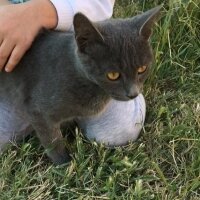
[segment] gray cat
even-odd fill
[[[0,104],[7,105],[8,109],[16,114],[23,115],[25,121],[32,126],[49,156],[55,164],[65,163],[70,159],[66,149],[60,128],[60,124],[65,121],[69,121],[81,117],[93,115],[103,110],[111,98],[121,101],[127,101],[136,97],[139,93],[143,83],[148,74],[152,60],[152,51],[148,41],[151,34],[151,30],[152,26],[157,19],[161,7],[157,7],[142,14],[130,19],[112,19],[97,23],[92,23],[87,17],[80,13],[77,13],[74,18],[74,29],[75,33],[45,32],[39,35],[37,39],[13,72],[8,74],[4,72],[0,73]]]

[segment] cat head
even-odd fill
[[[148,41],[151,35],[152,26],[158,18],[161,9],[161,5],[142,14],[129,19],[112,19],[96,23],[91,22],[87,17],[80,13],[77,13],[74,18],[74,23],[75,37],[77,44],[77,53],[82,63],[81,68],[82,72],[92,81],[98,85],[114,99],[124,101],[132,99],[138,95],[143,84],[148,75],[153,57],[151,48]]]

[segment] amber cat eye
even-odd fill
[[[107,73],[107,75],[108,79],[113,81],[118,79],[120,77],[120,73],[118,72],[111,72]]]
[[[145,72],[147,68],[147,66],[145,65],[138,68],[138,73],[140,74]]]

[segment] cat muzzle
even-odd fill
[[[127,97],[130,99],[133,99],[139,95],[140,91],[137,85],[134,84],[131,88],[127,91],[126,96]]]
[[[116,100],[119,101],[128,101],[133,99],[139,95],[133,96],[128,97],[127,95],[123,96],[119,96],[113,95],[111,97]]]
[[[139,93],[137,94],[126,95],[129,99],[133,99],[137,97]]]

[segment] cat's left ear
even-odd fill
[[[143,37],[144,39],[148,40],[150,37],[152,32],[152,28],[156,21],[159,19],[160,13],[162,6],[158,6],[145,12],[139,16],[139,25],[140,23],[139,35]]]
[[[74,26],[75,36],[76,41],[80,51],[83,52],[85,51],[86,47],[94,42],[103,42],[104,40],[102,35],[98,29],[85,15],[81,13],[76,13],[78,14],[75,14],[73,22]]]

